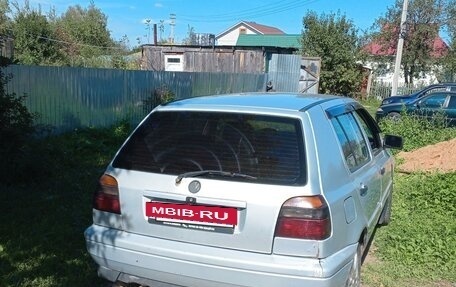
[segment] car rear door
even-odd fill
[[[391,154],[387,150],[382,147],[381,137],[380,132],[382,132],[374,120],[365,109],[358,107],[356,111],[355,115],[362,129],[369,144],[372,155],[374,161],[378,167],[378,173],[381,178],[381,193],[380,197],[379,206],[381,206],[385,203],[390,191],[392,190],[393,178],[393,160]]]
[[[445,109],[448,122],[449,126],[456,126],[456,94],[450,94],[449,96],[448,103],[447,107]]]
[[[354,112],[354,107],[347,107],[343,113],[339,114],[333,112],[331,120],[336,132],[347,166],[350,171],[350,176],[356,191],[355,195],[360,201],[362,208],[364,217],[367,223],[371,233],[376,224],[377,216],[379,208],[378,205],[382,191],[382,177],[379,171],[380,169],[369,150],[369,145],[363,133],[361,124],[358,121]]]
[[[446,116],[446,111],[444,108],[446,104],[447,96],[447,92],[437,92],[439,93],[434,93],[424,98],[417,103],[417,108],[415,111],[419,116],[424,118],[428,120],[432,120],[440,112],[442,116]]]

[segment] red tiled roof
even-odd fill
[[[285,34],[283,31],[277,28],[260,24],[259,24],[255,22],[241,21],[243,22],[247,25],[251,27],[256,30],[262,34],[266,35],[277,34]]]
[[[369,53],[370,55],[377,56],[392,56],[396,54],[396,41],[392,42],[383,44],[380,42],[375,42],[375,41],[368,44],[363,48],[365,52]],[[443,41],[441,37],[437,35],[433,43],[433,51],[431,52],[431,56],[436,58],[440,58],[444,56],[448,53],[449,48],[447,44]],[[387,24],[384,29],[390,29]],[[397,29],[392,28],[396,31]]]
[[[448,45],[439,37],[438,37],[434,40],[433,47],[433,51],[431,55],[434,57],[439,58],[444,56],[448,53],[449,49]]]

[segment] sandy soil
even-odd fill
[[[454,139],[428,146],[409,152],[400,152],[398,155],[398,167],[399,171],[409,173],[409,172],[418,171],[430,172],[435,171],[444,172],[451,172],[456,171],[456,137]]]

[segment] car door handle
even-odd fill
[[[382,167],[380,170],[380,174],[383,175],[385,174],[385,169],[386,171],[385,167]]]
[[[366,195],[368,190],[368,186],[364,184],[361,184],[360,187],[360,196],[364,196]]]

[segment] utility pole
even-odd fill
[[[402,56],[403,50],[404,39],[406,32],[406,23],[408,4],[408,0],[403,0],[403,6],[401,18],[400,29],[399,37],[397,45],[396,54],[395,66],[392,85],[391,96],[393,96],[397,95],[398,81],[401,65]]]
[[[170,37],[169,42],[172,44],[174,44],[174,39],[175,35],[174,34],[174,28],[176,24],[175,22],[176,18],[176,14],[170,14]]]

